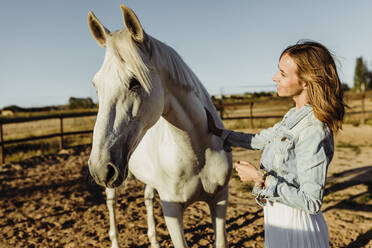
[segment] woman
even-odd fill
[[[265,235],[265,247],[329,247],[328,229],[320,208],[324,194],[326,176],[328,166],[333,156],[334,150],[333,136],[342,126],[345,105],[343,101],[343,94],[335,63],[328,49],[319,43],[315,42],[303,42],[286,48],[281,54],[278,67],[278,71],[273,78],[277,85],[278,95],[282,97],[292,97],[295,103],[295,107],[289,110],[281,121],[272,127],[257,134],[243,133],[220,129],[215,126],[212,116],[207,112],[209,130],[214,134],[220,136],[224,141],[224,147],[238,146],[250,149],[263,149],[260,170],[248,162],[236,162],[234,166],[242,181],[252,181],[256,183],[252,193],[256,196],[256,200],[264,209]]]

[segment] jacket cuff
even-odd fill
[[[272,175],[268,175],[265,180],[266,186],[261,193],[261,195],[265,198],[273,198],[278,197],[277,190],[277,186],[279,181],[276,177]]]
[[[252,194],[257,197],[262,192],[263,188],[258,187],[258,185],[259,184],[255,183],[253,189],[252,190]]]
[[[263,188],[259,188],[258,185],[259,184],[255,184],[252,190],[252,193],[255,197],[255,201],[256,199],[257,204],[263,207],[265,206],[266,202],[266,200],[262,198],[261,193],[263,190]]]
[[[279,197],[277,193],[277,185],[279,181],[277,178],[269,174],[266,178],[265,183],[266,181],[266,187],[262,189],[259,189],[255,184],[255,186],[252,191],[252,193],[256,196],[255,199],[256,201],[260,206],[265,207],[268,202],[272,204],[273,202],[278,201]]]
[[[223,142],[223,147],[224,151],[229,152],[231,152],[232,151],[231,146],[231,144],[227,141],[227,137],[232,133],[232,130],[222,130],[221,138]]]
[[[221,138],[224,142],[225,141],[232,131],[233,130],[224,130],[226,129],[222,130]]]

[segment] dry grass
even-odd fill
[[[60,132],[60,119],[48,119],[46,120],[41,120],[29,122],[21,123],[17,123],[7,124],[3,126],[4,140],[11,140],[25,138],[58,133]],[[88,130],[92,130],[95,122],[95,116],[88,116],[90,117],[67,118],[63,118],[63,126],[64,132],[81,131]]]

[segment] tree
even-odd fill
[[[346,83],[341,83],[341,87],[343,90],[344,91],[349,91],[350,89],[349,85]]]
[[[95,106],[94,102],[93,102],[92,98],[88,97],[89,98],[80,98],[70,97],[69,102],[69,108],[72,109],[81,109],[94,108]]]
[[[365,91],[368,81],[368,69],[362,57],[358,57],[356,60],[356,64],[354,76],[354,89],[359,92],[360,91]]]

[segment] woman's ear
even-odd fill
[[[308,83],[304,82],[302,84],[303,89],[306,90],[307,90]]]

